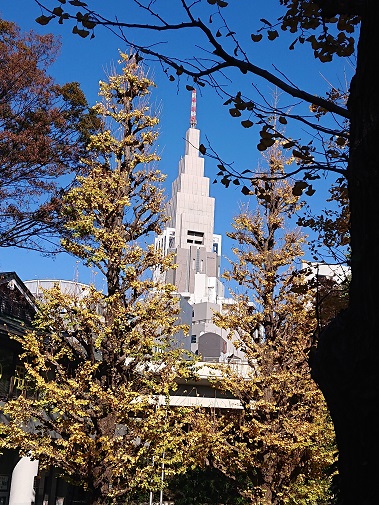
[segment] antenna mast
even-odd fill
[[[190,122],[190,127],[192,128],[196,128],[197,121],[196,118],[196,90],[194,89],[193,88],[192,93],[191,107]]]

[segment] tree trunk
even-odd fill
[[[346,505],[378,505],[379,493],[377,489],[377,476],[379,452],[379,433],[376,409],[379,404],[379,271],[378,263],[379,225],[379,158],[377,144],[379,137],[379,95],[377,87],[376,64],[379,51],[378,23],[379,15],[379,1],[367,0],[362,19],[356,74],[352,80],[348,107],[351,114],[351,136],[348,181],[351,216],[351,258],[352,280],[350,288],[348,309],[333,321],[320,336],[317,348],[311,360],[312,372],[328,403],[335,427],[339,452],[339,465],[341,492],[341,504]]]

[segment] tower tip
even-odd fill
[[[192,91],[191,107],[190,122],[190,126],[191,128],[195,128],[197,123],[196,116],[196,91],[194,88]]]

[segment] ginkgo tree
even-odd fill
[[[327,400],[337,435],[343,503],[354,505],[358,503],[377,504],[376,470],[379,441],[376,425],[376,406],[379,400],[378,329],[379,271],[376,267],[378,235],[378,205],[379,183],[376,141],[379,131],[379,100],[376,88],[377,74],[373,59],[379,48],[378,27],[379,5],[375,0],[276,0],[265,2],[210,0],[165,2],[136,0],[98,6],[78,0],[50,2],[34,0],[42,9],[37,21],[41,24],[70,22],[77,37],[93,37],[102,25],[143,53],[158,59],[172,81],[188,76],[192,86],[211,86],[226,97],[233,120],[259,128],[262,140],[252,133],[251,140],[245,142],[249,159],[252,147],[264,149],[275,139],[278,132],[271,129],[266,120],[273,114],[280,114],[288,124],[289,138],[286,147],[296,158],[297,166],[289,172],[299,177],[297,189],[308,190],[317,171],[322,175],[334,172],[346,177],[349,212],[349,222],[351,281],[349,288],[348,308],[319,334],[319,342],[311,363],[313,376],[321,388]],[[268,105],[271,85],[278,87],[287,101],[278,111]],[[315,87],[317,80],[328,71],[341,82],[347,82],[342,87],[326,78],[327,88],[320,92]],[[246,181],[250,177],[232,166],[232,176]],[[186,34],[188,44],[178,44],[176,35]],[[342,71],[339,62],[352,73]],[[322,145],[318,141],[321,137],[326,141]]]
[[[230,366],[224,366],[224,378],[220,386],[240,400],[243,409],[236,428],[231,430],[227,439],[232,448],[229,468],[217,463],[226,472],[244,472],[249,476],[251,485],[241,491],[254,505],[313,504],[330,503],[333,498],[332,488],[336,455],[334,430],[323,395],[311,377],[308,359],[316,324],[313,293],[306,283],[306,273],[301,270],[302,247],[306,238],[298,230],[289,228],[289,223],[301,206],[298,196],[294,195],[289,181],[280,179],[286,162],[278,141],[264,155],[268,164],[268,171],[263,170],[252,192],[257,202],[255,210],[244,207],[233,222],[233,231],[227,235],[235,241],[233,249],[236,259],[231,261],[231,267],[223,276],[234,284],[234,304],[228,304],[225,314],[214,314],[217,324],[234,332],[235,345],[244,351],[250,370],[244,374]]]
[[[169,394],[176,386],[176,380],[189,374],[192,362],[177,343],[176,336],[187,328],[180,323],[178,301],[171,286],[154,281],[153,271],[158,268],[162,271],[172,266],[172,259],[161,255],[149,242],[149,233],[158,232],[165,219],[163,214],[164,194],[161,185],[165,176],[154,166],[159,157],[151,147],[156,138],[157,117],[151,115],[147,98],[153,83],[144,73],[136,58],[121,53],[122,73],[113,72],[100,86],[102,101],[94,107],[103,120],[103,130],[91,137],[88,157],[83,160],[86,174],[77,177],[76,184],[65,196],[63,210],[67,233],[62,243],[65,250],[102,272],[107,282],[104,292],[91,286],[76,297],[60,291],[59,286],[44,292],[33,331],[17,339],[22,345],[29,386],[28,394],[9,401],[3,409],[9,423],[1,425],[1,447],[19,448],[20,453],[39,460],[40,469],[54,467],[60,474],[86,490],[89,504],[129,503],[137,491],[141,493],[162,488],[161,469],[163,464],[167,476],[180,470],[191,445],[183,425],[188,421],[185,410],[169,408]]]

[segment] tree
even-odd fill
[[[286,231],[288,221],[300,208],[299,198],[293,195],[291,184],[279,178],[284,172],[285,161],[277,142],[266,153],[269,170],[261,172],[260,180],[256,182],[254,192],[258,201],[255,212],[245,209],[234,219],[232,232],[227,234],[237,243],[233,249],[237,260],[231,262],[231,270],[224,273],[226,279],[234,281],[239,288],[234,289],[235,304],[229,305],[224,315],[214,315],[217,324],[234,332],[237,347],[243,350],[251,370],[246,377],[226,366],[222,387],[240,400],[243,408],[235,433],[235,440],[228,438],[235,452],[231,457],[231,467],[247,473],[252,483],[250,494],[244,490],[253,505],[280,505],[290,503],[313,504],[327,504],[332,500],[333,466],[336,455],[333,428],[324,398],[311,377],[308,361],[316,320],[313,307],[313,296],[308,287],[304,273],[295,267],[302,255],[301,246],[305,238],[297,231]]]
[[[35,330],[17,339],[21,343],[30,387],[28,394],[8,402],[3,409],[10,422],[2,427],[1,447],[18,448],[21,452],[39,460],[41,468],[55,467],[65,477],[87,490],[89,504],[129,503],[136,492],[160,489],[163,463],[167,476],[180,471],[191,445],[183,426],[188,420],[184,409],[169,409],[169,394],[176,386],[176,380],[189,374],[192,363],[175,341],[178,332],[186,329],[178,320],[179,307],[173,286],[160,284],[152,279],[152,270],[172,268],[172,261],[144,243],[151,232],[158,233],[165,218],[163,214],[164,193],[161,186],[165,176],[152,164],[159,158],[150,148],[157,136],[154,129],[159,120],[150,114],[146,100],[153,82],[144,75],[135,58],[120,54],[124,67],[121,75],[111,74],[107,82],[101,82],[100,91],[103,101],[94,107],[108,125],[90,139],[89,157],[83,160],[87,173],[77,177],[76,184],[64,197],[63,211],[68,235],[62,240],[65,250],[100,270],[106,278],[106,293],[99,291],[92,286],[77,297],[61,292],[58,286],[44,293],[44,302],[39,305]]]
[[[375,88],[377,80],[372,58],[378,45],[377,24],[379,5],[373,0],[363,2],[359,0],[280,0],[277,4],[279,17],[270,21],[275,11],[267,3],[267,16],[259,16],[261,25],[257,31],[256,6],[245,4],[237,8],[251,21],[251,33],[242,33],[228,21],[228,14],[234,13],[232,5],[222,0],[209,0],[202,2],[178,2],[183,16],[174,19],[172,5],[168,12],[155,3],[137,1],[130,3],[141,7],[136,11],[128,10],[128,18],[123,20],[120,12],[114,19],[88,9],[86,2],[74,2],[80,9],[73,14],[62,2],[53,10],[46,6],[37,21],[44,24],[55,18],[63,22],[71,17],[77,23],[73,31],[83,38],[100,25],[110,28],[122,27],[122,36],[141,52],[154,56],[161,61],[171,80],[176,80],[175,73],[192,77],[197,85],[210,84],[223,90],[221,79],[226,72],[235,70],[229,82],[233,84],[233,75],[245,75],[248,88],[256,77],[275,85],[287,95],[298,99],[309,105],[316,118],[315,122],[306,114],[291,114],[279,109],[284,121],[298,120],[314,134],[312,142],[298,144],[291,138],[287,144],[297,159],[298,167],[291,172],[298,173],[305,167],[304,177],[295,188],[295,192],[308,191],[316,168],[339,172],[347,178],[350,215],[351,279],[348,309],[322,332],[311,362],[314,377],[322,389],[330,409],[336,432],[339,451],[339,467],[344,505],[360,503],[373,504],[377,503],[376,476],[376,461],[379,450],[375,411],[379,395],[378,340],[375,336],[378,325],[378,289],[379,273],[376,264],[377,227],[371,224],[377,221],[377,195],[379,191],[378,163],[375,140],[378,136],[379,99]],[[259,42],[268,40],[275,44],[284,39],[289,50],[310,47],[317,63],[333,63],[340,58],[350,58],[357,49],[355,74],[348,86],[348,99],[345,107],[346,93],[333,85],[324,98],[294,84],[281,73],[265,70],[258,59]],[[275,138],[278,132],[266,127],[267,101],[263,95],[262,105],[232,90],[230,94],[231,113],[235,118],[247,114],[256,115],[262,135],[258,149],[265,149]],[[146,32],[166,36],[179,30],[192,35],[188,40],[196,41],[191,48],[189,61],[180,50],[171,57],[167,46],[146,45]],[[317,163],[313,140],[324,133],[326,137],[321,157]],[[342,149],[328,149],[328,139],[332,136]],[[327,119],[336,118],[336,124],[331,129]],[[251,118],[243,119],[245,128],[251,126]],[[137,43],[138,30],[145,38]],[[196,47],[207,52],[196,53]],[[35,0],[43,7],[43,0]],[[131,12],[138,12],[133,20]],[[242,173],[235,176],[249,177]]]
[[[330,322],[347,308],[349,298],[348,293],[351,276],[348,267],[343,267],[349,262],[350,252],[349,245],[350,241],[349,230],[349,209],[346,180],[337,179],[337,184],[332,184],[329,189],[330,197],[327,202],[332,204],[330,208],[325,208],[321,214],[315,216],[311,209],[310,205],[306,205],[305,215],[301,216],[297,222],[300,226],[307,227],[317,234],[317,239],[310,242],[310,248],[315,263],[308,264],[310,278],[308,282],[309,288],[313,290],[316,303],[315,307],[317,320],[317,334],[324,330]],[[320,259],[327,263],[332,263],[330,275],[321,275],[322,266]]]
[[[340,264],[347,264],[349,261],[350,253],[349,246],[350,242],[349,227],[349,220],[350,216],[347,189],[347,181],[343,178],[338,178],[335,184],[332,184],[329,189],[330,196],[327,200],[328,207],[324,209],[321,214],[315,215],[310,205],[306,205],[306,211],[303,216],[299,217],[297,222],[300,226],[307,227],[317,234],[317,238],[310,243],[310,248],[315,261],[323,260],[327,263]]]
[[[40,250],[52,249],[52,239],[57,236],[57,214],[61,200],[60,190],[69,184],[69,179],[59,182],[60,176],[71,173],[78,164],[80,156],[84,154],[89,135],[99,123],[93,112],[89,112],[86,99],[77,82],[57,85],[48,74],[48,68],[55,60],[60,44],[51,34],[43,36],[33,33],[22,33],[15,24],[0,20],[0,205],[0,247],[15,246]]]
[[[232,478],[227,478],[224,474],[214,467],[208,466],[204,468],[197,468],[191,469],[184,474],[174,476],[169,485],[169,493],[171,500],[178,505],[200,505],[204,504],[211,505],[218,505],[222,503],[226,505],[247,505],[249,502],[241,497],[238,489],[241,485],[235,473]],[[242,478],[243,486],[245,483],[246,479]]]

